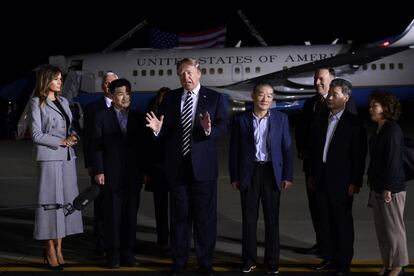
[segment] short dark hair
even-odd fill
[[[271,88],[273,93],[274,93],[274,91],[273,87],[270,83],[266,82],[260,82],[256,83],[253,89],[253,94],[255,94],[260,88],[261,90],[261,88],[266,86]]]
[[[339,87],[341,87],[342,93],[345,95],[350,97],[352,93],[352,84],[348,81],[344,79],[339,78],[335,78],[337,79],[332,80],[330,84],[330,88]]]
[[[117,79],[111,82],[109,86],[109,90],[112,95],[114,94],[116,88],[120,87],[125,86],[128,93],[132,92],[131,91],[131,84],[127,79],[121,78],[122,79]]]
[[[378,89],[379,90],[374,90],[369,96],[369,101],[371,102],[375,102],[379,103],[382,107],[383,111],[383,115],[385,119],[388,119],[397,120],[401,114],[401,105],[399,101],[394,95],[387,91]]]

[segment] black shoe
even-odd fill
[[[338,268],[336,272],[336,275],[340,276],[344,276],[348,275],[350,271],[349,267],[344,267],[346,268]]]
[[[212,267],[213,266],[203,266],[205,267],[200,267],[200,269],[199,270],[201,275],[208,276],[212,276],[214,271]]]
[[[267,269],[267,274],[278,274],[279,272],[279,267],[276,265],[269,265]]]
[[[120,263],[117,261],[110,260],[109,262],[108,260],[107,267],[111,269],[115,269],[120,268]]]
[[[315,267],[316,270],[323,270],[335,268],[335,266],[332,260],[324,259],[326,260],[323,260],[320,264]]]
[[[45,249],[43,252],[44,264],[46,264],[47,268],[51,270],[58,271],[59,271],[63,270],[63,266],[60,265],[60,264],[56,266],[52,266],[49,262],[48,255],[47,257],[47,252]]]
[[[256,265],[243,265],[241,271],[243,273],[249,273],[255,269],[256,267]]]
[[[128,259],[123,259],[121,260],[121,264],[122,266],[131,267],[136,267],[140,266],[140,263],[135,258],[132,258]]]

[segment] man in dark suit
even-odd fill
[[[310,161],[311,159],[310,177],[311,185],[315,187],[318,207],[320,218],[321,243],[325,259],[315,268],[318,270],[336,268],[338,275],[346,275],[349,271],[353,255],[354,233],[352,211],[353,195],[357,193],[362,185],[367,147],[366,143],[366,133],[362,123],[357,117],[344,108],[351,95],[352,84],[343,79],[336,79],[331,82],[327,100],[329,115],[321,116],[315,120],[311,128],[310,141],[312,143]]]
[[[256,267],[257,251],[256,231],[257,225],[259,202],[262,201],[265,224],[265,262],[268,274],[277,274],[279,262],[279,214],[280,196],[282,189],[288,188],[292,185],[293,173],[293,154],[288,119],[286,115],[274,109],[270,110],[273,100],[273,87],[266,83],[260,83],[255,86],[252,94],[253,104],[253,110],[248,111],[236,117],[232,127],[230,146],[230,172],[231,184],[240,191],[241,195],[243,222],[242,253],[242,273],[249,273]]]
[[[304,250],[300,253],[323,255],[320,245],[319,217],[316,199],[315,189],[310,185],[309,178],[310,162],[309,157],[310,149],[313,145],[309,141],[309,135],[311,126],[317,117],[322,116],[328,116],[329,110],[326,101],[331,81],[336,78],[334,68],[322,67],[316,70],[314,76],[314,86],[317,94],[306,101],[303,108],[295,131],[296,145],[298,153],[298,157],[303,160],[303,170],[305,174],[306,189],[308,200],[308,204],[315,233],[316,239],[316,244],[311,247]],[[346,104],[346,110],[356,115],[357,111],[355,104],[351,97]]]
[[[170,187],[171,237],[171,253],[173,260],[172,274],[177,274],[183,271],[187,263],[190,249],[192,230],[193,225],[195,250],[200,271],[204,274],[212,274],[213,253],[216,239],[217,207],[217,187],[218,167],[216,142],[227,130],[227,120],[224,105],[223,95],[200,85],[201,71],[198,61],[190,58],[186,58],[177,63],[177,71],[182,87],[168,93],[160,107],[161,118],[157,118],[153,112],[147,113],[147,126],[151,128],[155,135],[165,143],[165,173]]]
[[[85,106],[84,115],[83,146],[85,168],[88,168],[88,173],[91,178],[91,184],[96,186],[96,184],[92,170],[93,142],[92,134],[95,124],[95,117],[100,111],[111,107],[112,103],[111,95],[109,91],[109,84],[114,80],[119,78],[114,72],[106,72],[103,77],[101,86],[104,94],[102,98]],[[103,221],[103,198],[102,193],[94,200],[94,211],[93,226],[95,238],[95,245],[96,247],[94,253],[98,256],[105,256],[104,247],[104,243],[103,236],[104,238]]]
[[[93,170],[96,182],[103,187],[104,236],[105,248],[107,255],[109,267],[116,268],[121,265],[130,266],[137,266],[133,253],[133,247],[136,235],[136,222],[143,176],[144,152],[146,144],[144,137],[145,128],[143,116],[129,108],[131,95],[131,84],[125,79],[119,79],[112,81],[109,88],[112,96],[112,107],[104,110],[97,114],[93,136],[94,140],[94,155]]]

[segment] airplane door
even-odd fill
[[[236,82],[239,81],[243,80],[243,67],[241,65],[237,64],[236,64],[232,66],[232,80]]]
[[[82,74],[81,89],[82,91],[89,92],[95,92],[95,74],[86,72],[83,72]]]

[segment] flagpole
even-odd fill
[[[263,38],[254,27],[247,18],[244,13],[240,10],[238,10],[238,13],[240,17],[246,25],[247,26],[249,30],[251,35],[255,37],[262,46],[268,46],[268,45]]]
[[[144,19],[143,21],[134,27],[129,31],[115,41],[103,50],[102,53],[112,52],[110,51],[112,51],[126,40],[131,37],[134,33],[144,27],[147,23],[146,19],[145,21]]]

